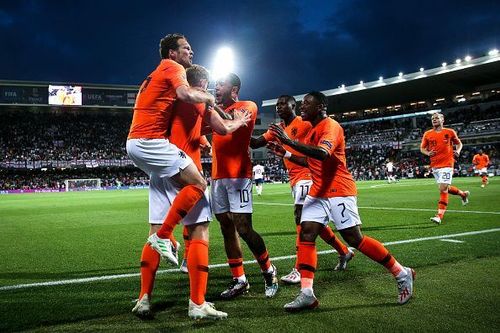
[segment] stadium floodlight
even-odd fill
[[[447,65],[447,63],[445,62],[444,63],[443,61],[442,66],[444,69]]]
[[[466,55],[468,56],[465,56],[464,60],[467,62],[471,61],[472,57],[470,55]]]
[[[362,87],[364,85],[364,81],[361,80],[359,83]]]
[[[488,53],[489,56],[494,56],[498,55],[499,52],[498,49],[495,48],[495,49],[490,50]]]
[[[421,71],[419,72],[421,72],[425,71],[424,70],[423,66],[422,68],[421,66],[419,70]]]
[[[378,80],[381,82],[383,81],[383,76],[379,76]]]
[[[212,77],[213,81],[223,77],[228,73],[232,72],[234,69],[234,57],[232,49],[228,47],[221,47],[217,52],[214,60],[213,65],[211,72]]]
[[[459,58],[458,57],[455,61],[455,62],[457,65],[461,63],[462,60]]]
[[[402,78],[403,76],[403,72],[399,72],[398,76],[400,77],[398,78]]]

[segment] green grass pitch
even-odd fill
[[[212,332],[426,332],[430,331],[475,332],[498,332],[500,328],[500,185],[495,177],[486,189],[480,188],[480,178],[455,178],[454,185],[471,191],[470,205],[463,207],[459,198],[452,196],[442,225],[435,225],[428,220],[435,212],[439,195],[434,180],[404,180],[395,184],[380,182],[359,182],[358,203],[363,224],[363,232],[382,241],[400,262],[416,269],[415,297],[407,305],[397,306],[396,281],[379,265],[372,262],[357,251],[346,272],[333,272],[337,257],[335,253],[320,254],[314,288],[321,304],[317,310],[293,314],[284,313],[283,305],[293,299],[299,290],[298,286],[281,285],[275,298],[266,300],[263,290],[263,280],[256,263],[245,264],[245,269],[251,285],[249,294],[231,301],[221,301],[217,297],[230,280],[230,271],[225,265],[225,254],[218,224],[215,220],[210,227],[210,263],[217,266],[210,269],[207,300],[214,301],[218,309],[228,312],[229,318],[224,321],[192,321],[187,316],[188,276],[174,271],[163,262],[156,283],[153,304],[156,315],[154,320],[141,321],[130,313],[139,291],[139,258],[148,230],[147,190],[110,191],[46,194],[0,195],[0,332],[19,331],[54,332],[85,331],[104,331],[179,332],[193,330]],[[295,258],[282,258],[295,254],[295,232],[292,201],[288,185],[266,185],[261,197],[254,196],[254,227],[263,237],[280,275],[288,274],[293,265]],[[251,253],[244,244],[244,260],[253,260]],[[318,251],[325,251],[330,249],[318,238]],[[179,226],[175,232],[178,239],[183,240]]]

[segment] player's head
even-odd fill
[[[479,149],[478,152],[479,155],[482,155],[483,154],[483,150],[481,149]]]
[[[194,54],[189,43],[184,35],[176,33],[170,34],[161,39],[159,47],[160,55],[162,59],[170,59],[180,64],[186,68],[190,67],[192,64],[192,59]]]
[[[296,101],[294,97],[289,95],[282,95],[277,99],[276,106],[276,111],[278,115],[281,119],[286,120],[295,116]]]
[[[238,100],[238,96],[241,86],[241,80],[236,74],[232,73],[228,73],[223,77],[217,80],[215,87],[215,93],[216,103],[221,104],[229,104],[229,102]]]
[[[322,93],[318,91],[312,91],[306,94],[301,104],[300,109],[303,120],[313,121],[319,118],[324,118],[327,113],[327,108],[328,104],[326,96]]]
[[[438,112],[434,113],[433,113],[431,117],[431,121],[434,128],[437,128],[443,126],[444,122],[444,116],[442,113]]]
[[[207,69],[200,65],[194,64],[191,67],[187,68],[186,72],[187,80],[190,85],[190,86],[195,87],[201,88],[204,90],[206,90],[208,86],[209,80],[209,73]]]

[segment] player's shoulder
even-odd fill
[[[257,111],[258,108],[256,103],[252,101],[239,101],[235,103],[234,109],[239,109],[239,108],[243,109],[247,109],[249,111]]]
[[[432,128],[424,132],[424,137],[427,136],[435,134],[437,132]]]

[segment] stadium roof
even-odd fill
[[[400,73],[398,76],[359,84],[322,91],[329,99],[328,113],[338,113],[412,102],[458,94],[489,89],[497,89],[500,85],[500,57],[498,53],[474,59],[458,61],[452,64],[444,64],[439,67],[427,70],[422,69],[418,72],[407,74]],[[262,101],[262,107],[274,106],[277,99]],[[298,101],[302,101],[305,94],[294,96]]]

